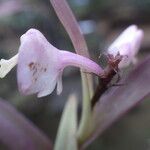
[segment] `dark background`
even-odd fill
[[[150,44],[150,0],[73,0],[68,0],[69,3],[78,21],[85,36],[89,49],[91,57],[94,60],[98,63],[101,63],[97,56],[104,53],[108,46],[117,36],[121,31],[131,24],[136,24],[143,29],[145,34],[141,49],[138,55],[139,61],[145,58],[145,56],[149,54]],[[4,58],[8,59],[17,53],[20,42],[19,37],[30,28],[36,28],[45,34],[50,43],[60,49],[68,50],[75,52],[68,36],[58,19],[49,1],[50,0],[0,0],[0,59]],[[56,134],[62,110],[66,101],[71,93],[76,93],[80,102],[81,100],[81,81],[79,71],[80,70],[70,67],[65,70],[63,77],[63,91],[61,95],[57,96],[55,91],[50,95],[46,97],[38,99],[34,96],[22,96],[18,91],[16,79],[16,68],[11,71],[4,79],[0,79],[0,96],[8,101],[13,105],[29,119],[41,129],[54,141]],[[115,125],[108,130],[98,139],[91,145],[89,146],[89,150],[97,150],[101,149],[106,150],[146,150],[150,149],[150,101],[148,99],[134,109],[123,118],[118,121]]]

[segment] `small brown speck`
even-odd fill
[[[47,68],[44,68],[44,72],[48,71],[47,70]]]
[[[34,63],[32,62],[28,65],[30,69],[32,69],[34,65]]]

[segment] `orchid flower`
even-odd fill
[[[3,77],[16,65],[14,64],[18,64],[17,69],[17,79],[18,83],[19,91],[25,95],[33,94],[36,93],[38,97],[46,96],[47,95],[51,93],[52,93],[57,83],[57,93],[60,94],[62,90],[62,73],[65,67],[69,66],[73,66],[78,67],[85,70],[86,72],[93,73],[97,75],[100,75],[103,71],[101,67],[97,64],[91,60],[87,58],[74,53],[57,49],[57,48],[50,44],[41,32],[35,29],[31,29],[21,36],[20,41],[21,39],[21,44],[19,49],[19,53],[11,59],[9,60],[1,60],[0,63],[1,66],[0,71],[0,76]]]
[[[143,38],[143,31],[140,29],[135,25],[132,25],[130,26],[122,32],[118,38],[110,45],[108,49],[108,53],[114,55],[112,56],[116,56],[119,52],[120,55],[124,56],[124,57],[120,63],[119,64],[119,68],[122,68],[127,66],[132,62],[134,62],[136,58],[135,57],[138,52],[141,45],[141,42]]]

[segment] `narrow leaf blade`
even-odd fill
[[[27,150],[51,150],[52,148],[51,142],[50,141],[46,135],[41,131],[34,125],[28,120],[12,106],[7,102],[1,99],[0,100],[0,141],[9,149],[14,150],[18,149],[23,150],[29,149]]]
[[[150,55],[146,60],[136,67],[128,76],[125,80],[121,81],[121,82],[125,83],[125,85],[117,87],[112,87],[109,91],[104,94],[94,108],[94,112],[93,113],[95,122],[95,131],[89,139],[85,144],[84,146],[86,146],[91,143],[94,139],[100,135],[116,121],[124,114],[143,100],[148,96],[150,95]]]
[[[77,141],[76,137],[77,123],[77,100],[75,96],[73,95],[71,95],[64,109],[60,123],[60,124],[57,135],[55,146],[54,150],[77,150]]]

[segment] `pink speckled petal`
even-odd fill
[[[17,74],[18,84],[20,92],[26,95],[35,93],[40,97],[42,97],[52,93],[57,83],[57,94],[60,94],[62,91],[62,73],[64,68],[68,66],[73,66],[78,67],[84,69],[89,72],[96,73],[94,74],[100,75],[103,71],[101,67],[97,64],[91,60],[85,57],[69,52],[65,51],[61,51],[56,48],[50,44],[41,32],[35,29],[29,29],[25,34],[21,36],[21,45],[19,49],[18,60],[18,65]]]
[[[39,32],[34,32],[34,29],[31,29],[25,34],[21,37],[21,45],[19,50],[18,67],[18,83],[20,92],[26,95],[36,93],[38,93],[38,97],[46,96],[47,95],[51,93],[54,89],[56,85],[57,75],[58,77],[59,71],[57,70],[56,63],[54,62],[58,61],[57,58],[57,49],[48,43],[43,35]]]

